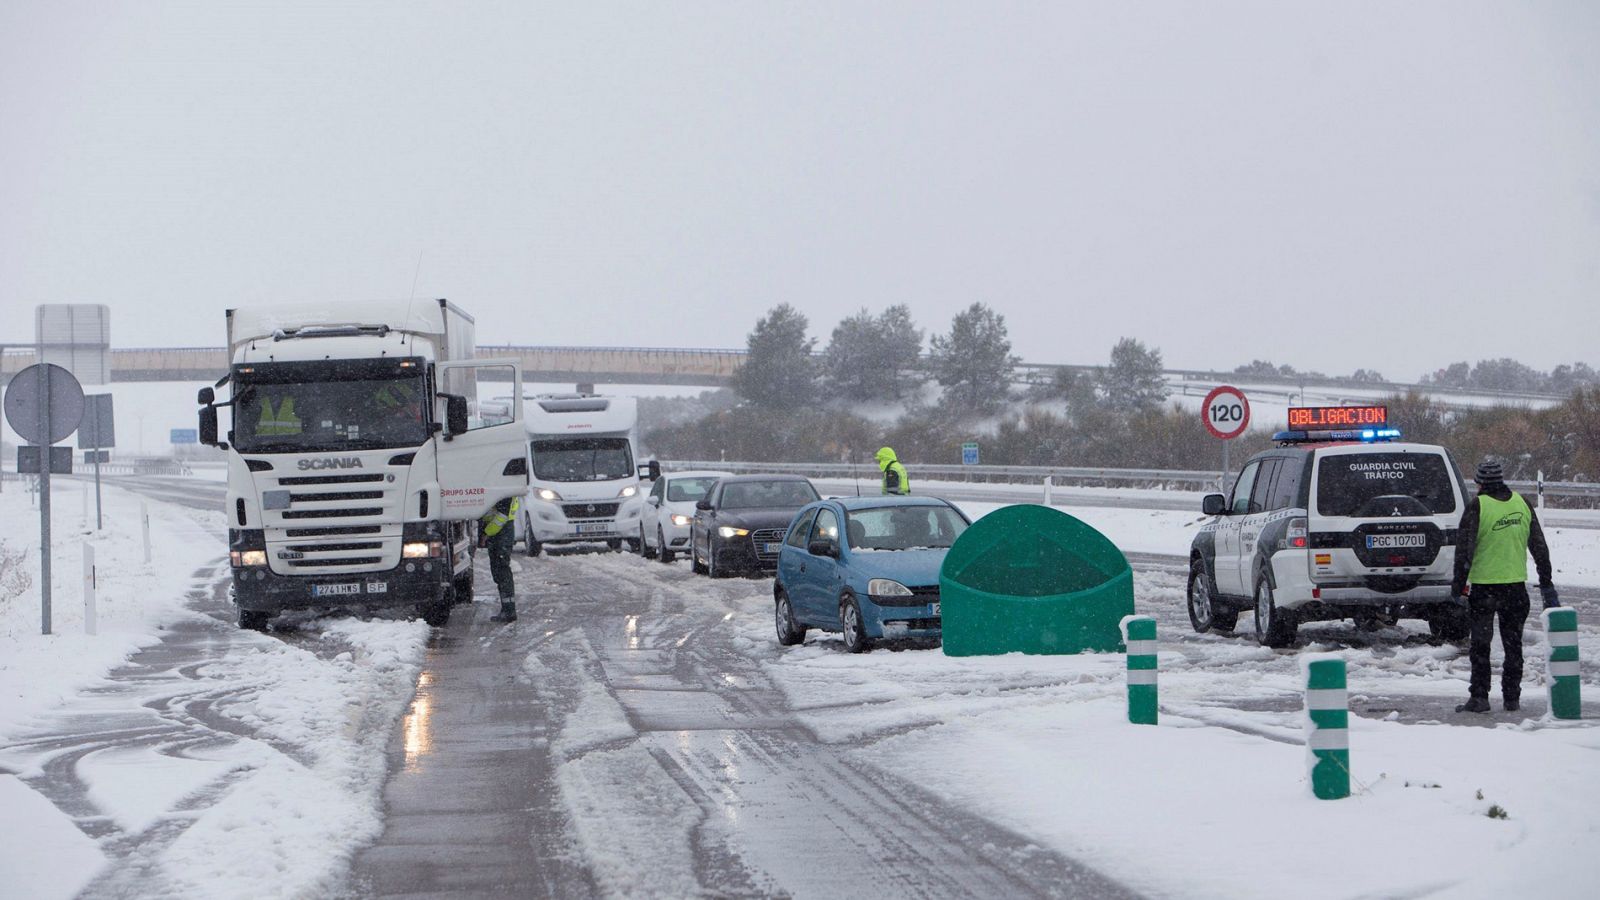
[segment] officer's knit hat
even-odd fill
[[[1491,459],[1487,459],[1478,465],[1476,473],[1475,480],[1479,485],[1490,485],[1503,482],[1503,468],[1500,462]]]

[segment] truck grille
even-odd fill
[[[569,503],[562,506],[564,515],[570,520],[597,519],[608,519],[615,518],[620,507],[620,503],[612,502],[608,503]]]
[[[287,492],[287,509],[263,509],[261,515],[267,538],[269,565],[280,574],[335,574],[369,572],[393,568],[400,563],[402,536],[403,480],[397,481],[385,472],[285,476],[271,480],[270,486]]]

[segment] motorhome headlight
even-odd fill
[[[237,568],[267,566],[267,557],[265,549],[252,549],[254,550],[230,551],[230,560],[232,567]]]
[[[418,541],[416,542],[407,542],[403,544],[402,554],[403,558],[411,559],[440,557],[444,557],[444,541]]]
[[[730,538],[748,535],[749,529],[738,528],[727,526],[720,526],[718,530],[719,535],[724,538]]]
[[[691,523],[692,519],[690,516],[679,514],[673,514],[670,519],[674,525],[681,527],[686,527]]]
[[[621,489],[617,496],[620,498],[627,498],[635,496],[638,491],[637,485],[630,485]]]
[[[912,596],[913,592],[903,584],[890,579],[875,578],[868,581],[868,593],[875,596],[894,597]]]
[[[548,488],[541,488],[536,492],[536,496],[540,499],[549,502],[558,502],[562,500],[561,496],[556,492]]]

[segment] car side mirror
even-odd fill
[[[465,397],[457,395],[447,395],[446,400],[446,432],[449,437],[465,433],[469,430],[468,402]]]
[[[709,511],[713,509],[713,506],[709,499],[701,499],[696,502],[695,507],[698,510],[705,511]]]
[[[810,542],[808,546],[809,553],[816,556],[824,556],[837,558],[839,554],[838,546],[834,542],[823,539],[818,539]]]
[[[1212,516],[1225,514],[1226,510],[1226,498],[1221,494],[1208,494],[1203,497],[1202,504],[1202,510],[1205,515]]]
[[[218,416],[216,407],[209,403],[199,410],[198,433],[198,440],[201,445],[216,447],[218,443]],[[211,392],[209,388],[204,390],[202,394]]]

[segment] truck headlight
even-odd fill
[[[745,529],[728,526],[720,526],[718,530],[719,535],[724,538],[731,538],[739,536],[744,536],[749,534],[749,530]]]
[[[871,595],[887,597],[899,597],[912,596],[913,592],[901,583],[890,579],[875,578],[868,581],[868,593]]]
[[[543,488],[536,491],[536,496],[540,499],[549,502],[558,502],[562,500],[561,496],[556,492],[547,488]]]
[[[637,485],[630,485],[621,489],[617,496],[620,498],[627,498],[635,496],[638,491]]]
[[[267,566],[267,560],[266,551],[262,549],[239,551],[230,551],[230,561],[233,568]]]
[[[692,519],[690,516],[679,514],[673,514],[671,517],[671,522],[675,525],[681,527],[687,526],[691,523]]]
[[[444,557],[444,541],[420,541],[418,542],[407,542],[403,544],[402,553],[403,558],[411,559],[440,557]]]

